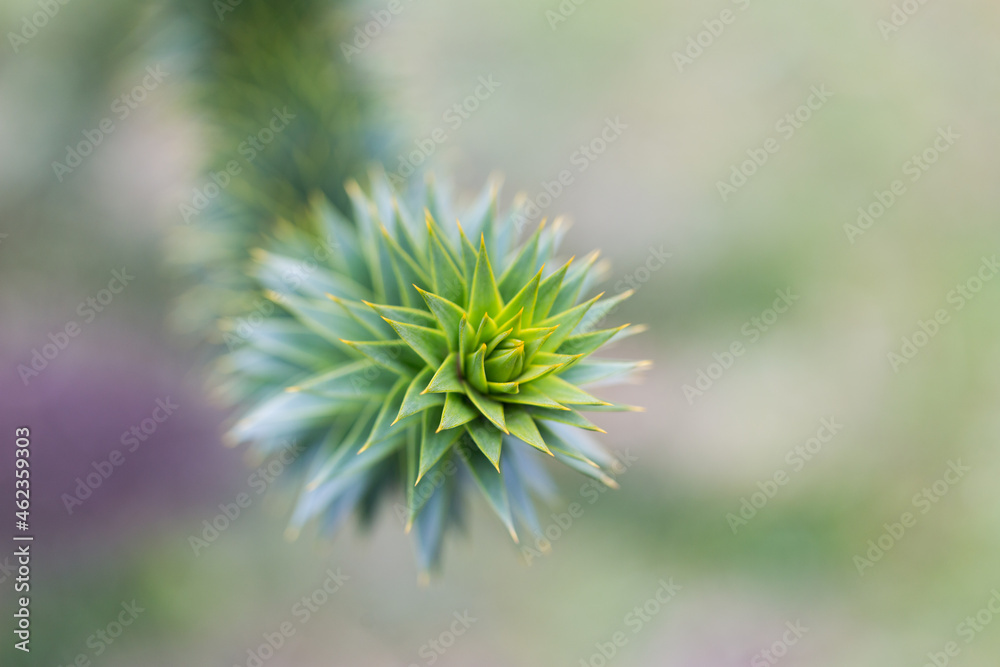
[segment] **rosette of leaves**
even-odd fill
[[[254,271],[275,306],[271,318],[244,321],[246,343],[223,361],[231,377],[226,385],[248,408],[230,432],[235,441],[251,441],[263,457],[294,440],[304,452],[299,465],[305,480],[288,529],[293,536],[311,519],[329,531],[354,509],[369,523],[380,500],[400,490],[393,511],[415,537],[419,566],[424,573],[438,562],[445,533],[463,523],[467,491],[477,488],[516,542],[520,533],[542,533],[532,500],[552,498],[552,485],[539,462],[551,459],[613,487],[613,459],[587,433],[600,430],[582,412],[635,409],[609,403],[591,393],[590,386],[627,378],[646,363],[591,357],[602,346],[639,328],[605,327],[602,321],[630,292],[608,297],[587,295],[602,269],[595,253],[581,261],[553,262],[565,225],[542,223],[523,243],[514,243],[519,214],[497,215],[496,188],[490,184],[458,219],[437,187],[428,187],[425,210],[417,213],[400,204],[384,180],[375,178],[371,196],[349,182],[353,224],[318,197],[305,217],[314,227],[312,234],[293,224],[279,226],[273,244],[254,252]]]

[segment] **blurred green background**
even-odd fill
[[[295,631],[261,665],[851,665],[998,664],[1000,620],[987,606],[1000,584],[1000,503],[997,402],[1000,397],[1000,281],[990,282],[998,238],[1000,8],[992,2],[657,3],[646,0],[480,4],[443,0],[355,3],[330,7],[330,32],[306,54],[348,70],[378,102],[379,136],[359,142],[391,172],[439,127],[446,133],[425,164],[471,191],[495,170],[505,174],[504,203],[523,191],[548,215],[573,219],[566,255],[599,248],[611,265],[609,292],[631,279],[640,289],[615,317],[651,327],[614,353],[654,360],[642,384],[607,390],[614,399],[646,406],[645,413],[597,417],[606,447],[635,457],[616,490],[594,495],[580,478],[556,470],[562,496],[551,509],[551,550],[517,548],[484,506],[475,506],[468,536],[447,544],[444,573],[428,587],[419,587],[408,538],[389,512],[370,535],[344,530],[331,542],[282,539],[295,480],[280,476],[259,495],[242,452],[221,446],[225,417],[202,388],[208,356],[202,343],[172,329],[173,312],[188,286],[164,257],[206,166],[219,156],[217,127],[240,110],[205,95],[204,26],[221,28],[260,4],[164,2],[6,0],[0,7],[0,319],[3,323],[2,434],[7,443],[18,425],[33,428],[34,532],[32,653],[15,652],[9,631],[0,650],[1,664],[69,665],[81,655],[99,665],[253,665],[260,648],[287,621]],[[167,396],[181,407],[80,505],[67,512],[64,496]],[[25,385],[18,369],[70,321],[82,322],[80,334]],[[190,540],[242,492],[252,501],[207,548],[194,549]],[[77,308],[124,268],[136,278],[90,322]],[[68,174],[52,166],[110,117],[114,129]],[[339,570],[347,579],[306,621],[294,606]],[[92,639],[132,600],[144,610],[111,644]],[[116,103],[159,65],[168,74],[122,117]],[[820,449],[813,441],[824,418],[843,425]],[[682,588],[666,605],[648,602],[670,578]],[[13,486],[13,443],[2,456],[4,496]],[[12,574],[0,568],[5,618],[13,607]],[[24,22],[47,6],[53,14],[28,38]],[[778,291],[797,297],[785,313],[770,313]],[[500,85],[471,105],[481,76]],[[873,223],[858,233],[859,207],[873,211]],[[376,36],[342,48],[374,21]],[[565,169],[571,182],[552,198],[552,184]],[[267,33],[259,35],[262,62],[270,52]]]

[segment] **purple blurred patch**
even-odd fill
[[[195,362],[155,341],[109,325],[88,331],[88,338],[67,349],[25,387],[15,368],[27,359],[8,357],[0,381],[3,408],[0,412],[0,444],[0,475],[4,490],[13,489],[14,429],[25,425],[31,429],[31,532],[63,544],[120,537],[162,521],[169,521],[211,508],[247,478],[240,452],[226,449],[219,441],[224,414],[207,403]]]

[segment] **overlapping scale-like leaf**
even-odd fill
[[[355,183],[347,184],[354,218],[350,223],[319,198],[312,201],[316,238],[288,226],[270,248],[256,252],[256,275],[273,297],[275,314],[231,356],[228,370],[248,388],[238,394],[253,404],[231,432],[234,439],[271,442],[283,437],[297,438],[307,460],[307,478],[289,528],[294,533],[314,518],[320,527],[333,527],[352,506],[366,519],[399,478],[405,480],[405,505],[394,512],[413,533],[422,571],[438,562],[445,533],[460,521],[467,488],[477,488],[516,541],[518,524],[531,534],[541,533],[531,497],[549,497],[552,485],[530,457],[533,450],[612,486],[611,459],[580,434],[603,431],[580,413],[587,410],[630,409],[605,402],[581,387],[627,378],[645,366],[640,362],[594,360],[590,355],[628,330],[602,323],[631,292],[605,298],[585,296],[599,266],[596,254],[563,264],[552,260],[567,226],[543,223],[518,247],[511,247],[524,213],[500,216],[496,209],[497,186],[489,184],[455,225],[451,201],[436,188],[428,188],[425,210],[414,212],[397,200],[386,183],[375,180],[370,197]]]

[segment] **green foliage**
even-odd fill
[[[346,63],[336,45],[349,34],[354,22],[343,2],[326,0],[266,0],[236,4],[198,0],[174,0],[169,4],[185,43],[177,44],[189,66],[191,98],[196,104],[208,157],[201,177],[181,199],[177,229],[171,240],[171,258],[191,287],[182,297],[175,314],[175,327],[184,332],[213,336],[217,317],[251,312],[260,297],[244,271],[249,249],[259,245],[278,220],[294,220],[312,192],[320,191],[342,211],[350,206],[343,190],[344,181],[362,176],[368,163],[382,154],[386,137],[373,96],[357,66]]]
[[[395,511],[408,530],[413,527],[422,572],[437,564],[445,531],[461,523],[464,490],[477,487],[516,541],[519,531],[540,531],[530,495],[544,496],[551,485],[534,456],[554,458],[595,479],[611,484],[607,471],[613,462],[584,432],[601,430],[580,414],[589,409],[631,409],[602,401],[581,386],[626,377],[642,367],[642,362],[595,360],[588,356],[606,342],[629,334],[625,326],[598,330],[599,319],[626,296],[580,300],[600,268],[592,261],[549,267],[565,227],[542,224],[526,243],[514,245],[512,215],[500,220],[496,210],[496,187],[488,186],[457,224],[443,228],[442,221],[455,219],[446,198],[430,186],[424,216],[415,215],[397,201],[384,179],[375,177],[370,198],[351,182],[354,225],[319,196],[304,219],[313,226],[311,233],[291,224],[279,228],[273,243],[255,254],[255,274],[281,312],[244,333],[247,342],[224,361],[230,375],[227,385],[238,399],[251,406],[231,430],[235,441],[252,441],[263,455],[276,450],[286,437],[307,446],[306,482],[289,527],[294,535],[313,518],[329,531],[354,507],[370,519],[372,505],[400,483],[406,498]]]

